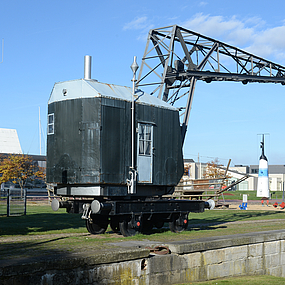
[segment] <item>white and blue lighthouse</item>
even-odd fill
[[[268,171],[268,161],[264,153],[264,133],[262,136],[262,141],[260,146],[262,150],[262,153],[260,157],[259,164],[258,182],[257,189],[257,197],[267,198],[267,200],[270,196],[269,186]]]

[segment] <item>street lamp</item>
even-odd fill
[[[132,144],[132,151],[131,149],[132,154],[131,171],[130,170],[131,177],[131,181],[130,194],[132,194],[136,193],[136,175],[137,173],[135,169],[134,160],[135,148],[134,144],[135,140],[135,102],[134,103],[135,96],[134,98],[135,92],[135,87],[136,77],[136,73],[139,67],[136,61],[136,56],[134,56],[134,60],[131,66],[131,68],[133,72],[133,78],[132,80],[133,84],[132,93],[132,97],[131,114],[132,112],[131,121],[132,119],[131,127],[132,131],[131,132],[132,140],[131,138]]]

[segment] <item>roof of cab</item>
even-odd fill
[[[82,98],[89,98],[100,97],[111,98],[119,100],[132,101],[132,89],[129,87],[116,85],[112,84],[102,83],[95,80],[78,79],[69,81],[55,83],[49,99],[48,104],[60,101],[77,99]],[[173,110],[177,110],[176,108],[162,100],[145,92],[140,90],[136,90],[135,95],[135,99],[136,103],[139,103]]]

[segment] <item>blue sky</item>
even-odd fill
[[[102,82],[131,86],[132,73],[130,67],[135,54],[140,65],[144,50],[149,29],[176,24],[238,47],[277,63],[285,65],[285,30],[284,1],[272,1],[265,5],[261,5],[260,1],[147,1],[93,1],[89,0],[73,1],[60,1],[2,0],[0,6],[0,39],[4,39],[4,60],[0,65],[0,94],[1,98],[0,127],[16,129],[24,153],[39,154],[39,106],[41,111],[41,121],[46,136],[47,101],[55,82],[83,78],[84,55],[92,55],[92,77]],[[228,159],[232,159],[232,164],[258,164],[260,133],[268,133],[265,138],[265,151],[270,164],[285,164],[285,153],[284,148],[285,134],[284,130],[285,86],[270,84],[249,84],[217,82],[209,84],[197,82],[184,149],[184,157],[196,160],[199,152],[200,161],[205,162],[218,158],[221,163],[226,164]],[[44,146],[41,152],[45,153]]]

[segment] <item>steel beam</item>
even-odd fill
[[[279,83],[285,86],[285,67],[235,47],[176,25],[150,30],[147,43],[141,66],[145,66],[149,69],[144,73],[141,67],[136,87],[146,87],[150,89],[150,94],[154,95],[182,109],[186,106],[177,106],[177,101],[184,96],[186,87],[189,88],[187,104],[182,125],[182,139],[184,140],[190,113],[195,87],[196,81],[201,80],[209,83],[213,81],[226,81],[241,82],[244,84],[257,82],[260,83]],[[183,89],[184,94],[180,96],[177,94]]]

